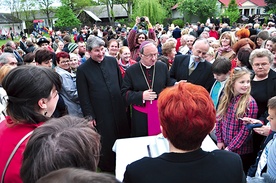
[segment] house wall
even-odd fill
[[[21,29],[23,32],[23,24],[21,23],[15,23],[13,24],[0,24],[0,34],[4,33],[5,34],[10,34],[11,30],[10,29],[11,27],[13,32],[16,36],[18,34],[19,36]]]

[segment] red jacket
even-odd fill
[[[219,35],[217,31],[210,30],[209,35],[209,37],[213,37],[217,39],[218,40],[219,39]]]
[[[2,178],[2,174],[7,161],[18,142],[28,133],[35,129],[43,123],[35,124],[22,124],[12,125],[13,123],[10,117],[6,117],[6,119],[0,123],[0,173]],[[27,138],[19,147],[12,159],[9,165],[5,175],[4,182],[9,183],[21,183],[22,181],[20,177],[20,170],[22,162],[23,155],[27,142],[29,138]]]

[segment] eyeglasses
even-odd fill
[[[147,55],[143,54],[145,57],[150,58],[156,57],[157,58],[158,57],[158,53],[154,54],[149,54]]]
[[[60,64],[68,64],[69,62],[69,60],[65,60],[67,61],[61,61]]]
[[[267,63],[256,63],[252,65],[255,67],[260,67],[261,65],[262,68],[268,66],[266,65],[270,65]]]

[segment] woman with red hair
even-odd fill
[[[243,29],[241,29],[237,31],[236,32],[236,36],[238,39],[239,40],[245,38],[249,38],[250,37],[250,33],[249,29],[241,28]]]
[[[232,68],[232,69],[240,65],[237,65],[238,60],[238,56],[239,50],[243,48],[245,49],[249,49],[254,50],[256,47],[255,43],[251,40],[248,38],[244,38],[239,40],[233,45],[233,50],[236,54],[236,57],[235,58],[231,60]],[[250,66],[249,69],[251,70]]]
[[[128,183],[150,183],[154,182],[163,183],[174,182],[172,183],[195,182],[209,182],[216,183],[220,182],[229,183],[245,183],[245,177],[242,168],[242,163],[240,158],[237,154],[227,151],[215,150],[211,152],[204,151],[200,148],[203,140],[210,132],[214,128],[216,117],[216,113],[211,99],[208,92],[201,86],[183,82],[171,87],[167,88],[161,92],[158,101],[158,110],[161,126],[161,130],[164,137],[168,140],[170,152],[163,154],[155,158],[146,157],[127,166],[123,182]]]

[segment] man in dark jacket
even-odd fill
[[[86,118],[90,119],[93,124],[101,135],[102,137],[102,150],[99,165],[100,169],[105,172],[115,172],[115,154],[112,150],[112,147],[116,139],[129,137],[130,131],[127,120],[126,113],[126,108],[120,91],[122,80],[121,73],[116,58],[105,56],[105,49],[104,47],[105,43],[100,37],[93,36],[87,40],[87,50],[91,56],[88,60],[78,67],[76,82],[80,104],[83,114]]]

